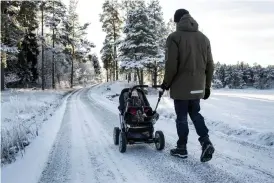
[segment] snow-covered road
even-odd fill
[[[114,103],[110,103],[102,102],[103,98],[93,93],[92,89],[81,89],[68,96],[65,102],[56,113],[60,114],[50,120],[56,120],[50,122],[46,128],[52,128],[46,131],[27,148],[25,157],[10,165],[3,167],[2,172],[2,183],[16,183],[20,182],[35,183],[102,183],[106,182],[153,183],[178,183],[189,182],[196,183],[203,182],[207,183],[212,182],[254,182],[274,183],[274,157],[273,148],[254,146],[247,143],[242,143],[236,140],[229,139],[219,134],[212,134],[211,137],[216,147],[216,152],[214,158],[209,163],[201,163],[199,159],[200,153],[200,149],[195,132],[192,125],[190,127],[191,132],[188,147],[189,155],[188,159],[179,159],[169,155],[169,151],[175,144],[177,139],[177,135],[174,122],[161,120],[157,122],[155,128],[163,131],[166,138],[166,148],[160,152],[156,150],[153,144],[136,145],[128,146],[126,153],[122,154],[118,151],[118,147],[113,144],[112,136],[113,126],[119,126],[118,110]]]

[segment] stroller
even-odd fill
[[[148,143],[155,143],[156,149],[160,150],[164,149],[165,143],[165,139],[164,135],[162,131],[156,131],[154,135],[154,125],[159,118],[159,114],[156,111],[157,108],[163,94],[163,91],[159,91],[159,95],[157,104],[155,110],[152,110],[144,92],[141,88],[149,87],[146,85],[137,85],[131,88],[124,88],[121,92],[119,99],[120,104],[118,108],[120,112],[119,114],[120,120],[120,127],[114,127],[113,137],[115,145],[119,145],[119,151],[123,154],[126,150],[127,144]],[[156,88],[161,86],[152,86]]]

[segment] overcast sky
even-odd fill
[[[237,61],[244,61],[252,64],[255,62],[265,66],[270,64],[274,65],[274,0],[242,0],[238,1],[232,0],[160,0],[164,15],[165,20],[172,18],[176,9],[183,8],[187,9],[193,17],[198,22],[200,30],[207,35],[211,42],[214,61],[218,61],[230,64],[237,63]],[[99,15],[102,11],[102,5],[105,0],[79,0],[77,10],[81,22],[90,22],[91,24],[88,33],[88,38],[96,44],[95,52],[99,55],[105,35],[101,28],[101,24],[99,21]],[[63,0],[67,2],[70,0]]]

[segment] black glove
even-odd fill
[[[164,90],[169,90],[169,88],[164,84],[166,83],[162,83],[161,85],[161,89]]]
[[[205,100],[209,98],[210,94],[210,89],[208,88],[205,89],[205,94],[203,98]]]

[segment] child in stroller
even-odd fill
[[[123,91],[122,91],[119,99],[120,101],[120,106],[117,108],[120,110],[121,114],[127,115],[131,115],[132,119],[131,118],[132,122],[144,122],[145,118],[145,117],[153,115],[152,113],[152,109],[150,107],[148,102],[146,98],[144,99],[142,91],[136,89],[131,92],[131,97],[129,97],[129,92]]]
[[[156,109],[153,111],[142,89],[138,89],[141,87],[149,87],[146,85],[138,85],[131,88],[126,88],[122,90],[118,100],[120,104],[118,108],[120,112],[120,128],[116,127],[114,129],[114,144],[117,145],[119,144],[119,148],[120,152],[125,152],[126,148],[126,144],[143,143],[155,143],[157,149],[161,151],[164,147],[164,134],[160,131],[156,131],[154,136],[154,128],[153,126],[159,118],[159,114],[156,111]],[[159,102],[163,92],[159,92],[159,97],[158,102],[156,108],[157,108]]]

